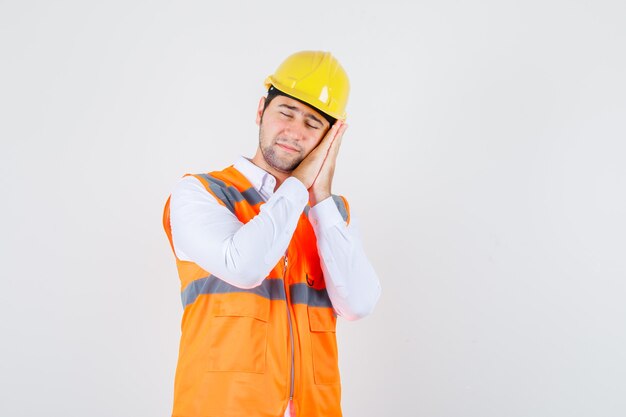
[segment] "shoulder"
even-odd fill
[[[228,168],[221,171],[214,171],[206,173],[187,173],[183,175],[174,188],[173,193],[189,191],[198,191],[203,190],[213,195],[217,191],[230,188],[225,182],[223,177]]]
[[[207,174],[186,174],[175,184],[172,195],[190,192],[206,191],[206,181],[201,176]]]
[[[179,182],[174,193],[184,195],[188,198],[204,200],[209,199],[213,200],[229,209],[232,213],[236,213],[236,206],[244,201],[252,205],[258,204],[263,201],[262,197],[254,189],[231,165],[223,170],[197,174],[186,174]]]
[[[172,191],[171,198],[173,204],[179,203],[184,204],[195,201],[198,202],[204,202],[208,200],[216,200],[210,195],[215,194],[210,191],[210,185],[207,185],[206,180],[204,180],[199,176],[204,174],[193,175],[191,174],[186,174],[177,182]]]

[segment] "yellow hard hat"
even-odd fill
[[[338,119],[345,120],[346,116],[346,108],[350,89],[348,76],[335,57],[328,52],[316,51],[303,51],[293,54],[283,61],[274,74],[267,77],[265,81],[265,87],[268,88],[272,85],[277,89],[306,103],[326,114]]]

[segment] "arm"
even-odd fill
[[[317,245],[326,286],[329,297],[337,314],[349,320],[357,320],[370,314],[375,306],[380,296],[381,289],[378,277],[366,256],[360,238],[355,217],[351,214],[350,224],[346,225],[331,196],[312,207],[308,214],[317,239]]]
[[[298,180],[292,177],[285,180],[268,201],[261,206],[260,213],[245,225],[239,221],[236,216],[214,198],[194,176],[186,176],[177,184],[171,196],[170,205],[170,221],[174,249],[179,259],[191,261],[222,280],[240,288],[252,288],[261,284],[264,279],[285,252],[309,196],[305,186]]]
[[[192,261],[210,273],[231,284],[241,288],[252,288],[261,284],[266,276],[276,264],[287,248],[297,224],[299,218],[310,196],[308,190],[324,163],[325,157],[335,137],[342,129],[337,125],[328,131],[320,143],[298,166],[269,199],[261,208],[259,214],[245,224],[241,223],[236,216],[218,202],[204,187],[198,180],[190,176],[180,181],[171,196],[170,203],[170,222],[174,251],[179,259]]]

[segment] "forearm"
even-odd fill
[[[236,216],[218,202],[204,187],[198,180],[192,177],[186,177],[177,186],[172,194],[170,215],[174,248],[179,259],[191,261],[224,281],[241,288],[252,288],[260,284],[282,256],[288,245],[302,211],[308,200],[308,192],[298,180],[294,179],[284,182],[261,208],[260,213],[247,223],[241,223]]]
[[[349,320],[355,320],[366,316],[371,313],[378,301],[381,291],[380,283],[377,275],[366,255],[359,236],[356,221],[353,215],[349,226],[344,222],[330,197],[312,208],[309,214],[316,236],[319,255],[328,293],[334,308],[338,314]]]

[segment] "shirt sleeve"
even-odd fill
[[[325,279],[326,288],[334,308],[337,314],[349,320],[357,320],[370,314],[377,303],[381,293],[381,288],[378,276],[367,258],[362,245],[359,233],[357,220],[351,211],[349,225],[344,221],[332,198],[332,196],[315,205],[309,211],[309,218],[316,234],[318,250]]]
[[[209,193],[198,179],[192,176],[185,176],[176,186],[172,193],[170,203],[170,222],[174,251],[179,259],[192,261],[222,280],[240,288],[253,288],[261,284],[267,275],[283,255],[290,241],[309,196],[305,187],[298,179],[291,177],[285,180],[265,204],[261,206],[260,213],[251,220],[244,224],[228,209],[222,205]]]

